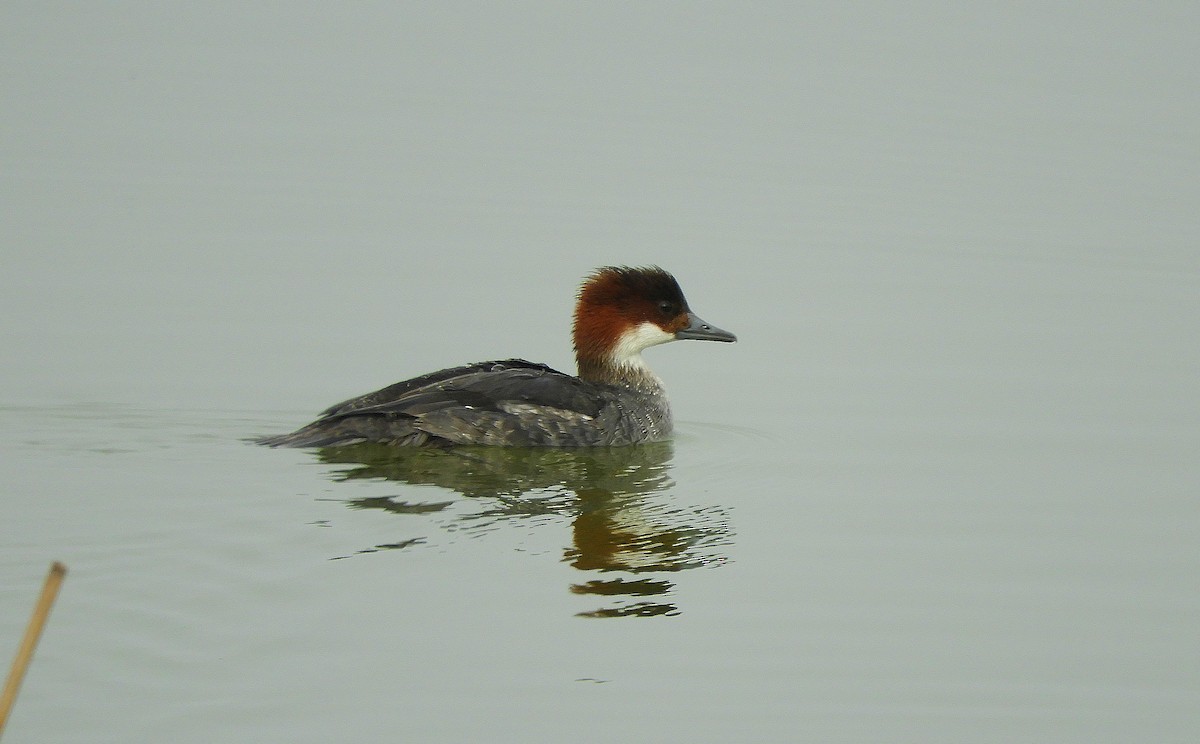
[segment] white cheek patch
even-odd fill
[[[644,363],[641,357],[641,352],[646,348],[675,340],[674,334],[668,333],[658,326],[649,322],[644,322],[626,331],[621,335],[613,349],[612,359],[617,365],[643,367]]]

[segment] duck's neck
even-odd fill
[[[650,394],[661,394],[664,390],[662,381],[645,363],[640,354],[636,354],[617,361],[613,359],[598,359],[577,357],[578,376],[582,379],[600,384],[615,385],[626,387]]]

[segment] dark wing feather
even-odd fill
[[[519,359],[480,362],[442,370],[395,383],[382,389],[347,400],[330,407],[320,414],[322,418],[375,407],[384,404],[402,401],[405,397],[420,390],[432,388],[459,378],[465,378],[483,372],[489,373],[511,370],[525,370],[555,373],[553,369],[543,364],[534,363]]]
[[[504,360],[466,365],[408,380],[333,406],[314,422],[291,434],[259,440],[273,446],[324,446],[362,441],[388,442],[405,445],[449,444],[542,445],[566,441],[582,444],[599,444],[612,431],[621,412],[611,388],[590,383],[545,366],[520,360]]]

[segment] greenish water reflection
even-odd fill
[[[321,449],[317,454],[322,462],[335,466],[334,481],[383,480],[414,486],[435,486],[472,502],[469,509],[452,508],[460,499],[414,502],[397,497],[369,497],[346,500],[350,508],[378,510],[402,518],[441,516],[443,530],[502,528],[537,517],[562,517],[570,522],[571,544],[563,550],[562,559],[580,571],[598,576],[570,585],[571,593],[609,598],[611,604],[579,615],[593,617],[676,615],[681,609],[668,598],[675,586],[665,576],[682,570],[720,564],[728,560],[721,550],[731,539],[725,509],[684,504],[669,473],[674,452],[670,441],[629,447],[573,449],[503,448],[408,449],[369,444]],[[422,543],[420,538],[364,549],[359,553],[412,547]],[[612,572],[630,573],[634,577],[607,577]]]

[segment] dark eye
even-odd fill
[[[677,307],[672,301],[663,300],[658,303],[658,307],[661,313],[665,316],[674,316],[677,312]]]

